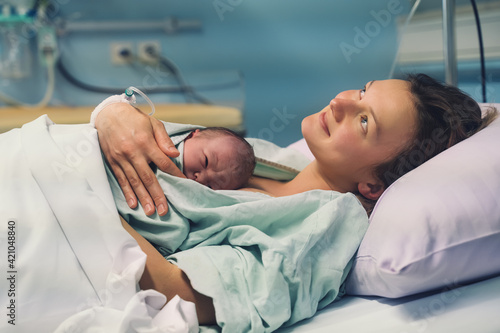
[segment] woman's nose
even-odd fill
[[[341,122],[347,114],[353,113],[354,110],[355,112],[356,106],[356,102],[351,99],[337,98],[333,99],[332,99],[330,103],[330,107],[333,113],[334,117],[337,122]]]

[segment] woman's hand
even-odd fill
[[[160,121],[141,112],[127,103],[115,103],[104,108],[97,117],[95,125],[98,130],[99,141],[102,150],[121,187],[130,208],[136,208],[138,198],[146,214],[150,215],[154,213],[156,204],[159,215],[164,215],[168,212],[167,200],[149,164],[153,163],[161,170],[174,176],[185,177],[168,156],[177,157],[179,153],[170,139],[163,125]]]

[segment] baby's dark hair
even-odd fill
[[[374,174],[383,184],[385,189],[402,176],[452,146],[471,136],[488,125],[497,116],[497,109],[491,108],[485,116],[482,116],[481,108],[475,100],[456,87],[442,83],[424,74],[408,75],[407,80],[410,84],[410,90],[417,115],[416,127],[414,131],[413,138],[395,157],[376,166]],[[375,202],[368,203],[368,199],[364,198],[363,203],[369,214]]]
[[[223,136],[227,136],[233,139],[237,146],[236,152],[234,157],[238,165],[237,173],[233,175],[239,180],[238,188],[245,186],[252,175],[256,164],[255,154],[253,148],[245,139],[245,138],[232,130],[224,127],[207,127],[199,130],[199,135],[203,135],[208,138],[213,138]]]

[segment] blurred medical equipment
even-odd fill
[[[149,32],[157,30],[163,31],[168,34],[173,34],[188,31],[197,31],[201,29],[202,25],[201,20],[191,19],[179,19],[175,17],[168,17],[163,20],[153,21],[101,21],[97,22],[91,21],[69,22],[61,21],[57,22],[57,29],[59,37],[74,32],[128,32],[132,31],[136,32],[145,31]],[[205,104],[212,104],[209,100],[198,94],[192,86],[188,85],[178,66],[171,60],[163,56],[154,47],[150,47],[145,50],[152,61],[159,64],[164,69],[171,73],[177,82],[178,86],[174,87],[140,88],[149,93],[175,93],[180,92],[185,95],[186,102],[196,101]],[[86,84],[77,79],[67,70],[62,61],[57,63],[57,68],[66,79],[73,84],[83,89],[96,92],[116,93],[117,89],[113,89],[98,87]],[[121,51],[123,56],[131,59],[130,63],[136,62],[138,57],[125,49]]]
[[[179,67],[171,60],[157,52],[154,48],[146,49],[152,60],[174,77],[177,85],[173,86],[141,87],[141,90],[149,94],[166,93],[174,94],[179,93],[183,94],[186,102],[196,102],[209,105],[214,103],[199,93],[199,91],[203,91],[218,90],[242,86],[244,80],[240,72],[236,73],[237,77],[218,83],[214,82],[202,85],[196,88],[189,84],[187,82]],[[98,93],[115,94],[121,93],[122,88],[106,87],[98,86],[86,83],[77,78],[68,70],[64,64],[63,59],[59,59],[56,65],[58,71],[70,83],[84,90]],[[136,54],[127,54],[126,57],[132,58],[131,65],[138,60]]]
[[[58,35],[64,35],[73,32],[114,32],[147,31],[161,30],[168,34],[174,34],[183,31],[196,31],[200,30],[202,26],[201,21],[194,19],[179,19],[175,17],[168,17],[163,20],[155,21],[104,21],[70,22],[60,22],[58,29]]]
[[[477,7],[475,0],[470,0],[473,8],[476,25],[477,29],[479,46],[480,56],[481,76],[482,98],[482,103],[486,103],[487,99],[486,94],[486,77],[485,62],[484,49],[482,33],[480,19]]]
[[[443,20],[443,49],[444,55],[445,73],[445,77],[446,83],[456,86],[458,82],[457,69],[456,47],[455,26],[455,0],[442,0]]]
[[[88,83],[76,73],[71,73],[71,56],[58,47],[58,43],[64,44],[64,39],[78,33],[105,32],[130,34],[163,32],[170,35],[182,32],[200,31],[203,25],[199,19],[180,19],[171,16],[158,21],[75,21],[71,18],[60,16],[55,6],[58,2],[49,0],[11,1],[0,0],[0,76],[7,82],[14,85],[11,93],[0,92],[0,101],[6,105],[0,115],[0,132],[4,132],[30,121],[43,114],[48,114],[57,123],[84,123],[89,121],[91,112],[98,103],[108,95],[123,95],[123,88],[132,83],[136,87],[127,89],[129,99],[135,99],[134,93],[143,95],[158,119],[181,123],[190,123],[205,126],[224,126],[243,134],[245,130],[241,112],[244,102],[244,80],[241,72],[237,70],[231,71],[204,72],[184,74],[176,63],[162,54],[160,41],[146,41],[126,39],[118,45],[130,44],[136,46],[129,49],[118,48],[114,55],[127,60],[120,63],[126,71],[143,72],[140,82],[137,75],[122,79],[113,86]],[[92,93],[87,95],[89,105],[75,106],[49,106],[54,94],[56,74],[61,74],[62,82],[57,82],[62,86],[69,83],[79,90]],[[45,88],[44,96],[37,102],[30,103],[25,89],[18,89],[27,82]],[[146,95],[163,94],[159,98],[167,99],[168,103],[154,105]],[[60,100],[53,104],[61,104]]]
[[[445,77],[446,83],[451,84],[456,86],[458,83],[458,71],[456,49],[456,39],[455,0],[443,0],[442,4],[443,12],[443,48],[445,59]],[[482,102],[486,104],[486,79],[484,53],[483,41],[479,14],[475,0],[470,0],[474,15],[478,36],[480,60],[481,74]]]
[[[123,21],[77,22],[65,21],[60,18],[49,20],[46,14],[46,10],[50,5],[50,1],[44,0],[35,0],[13,1],[0,1],[1,14],[0,16],[2,61],[0,65],[1,75],[9,79],[22,79],[31,75],[32,62],[38,60],[41,65],[47,69],[47,85],[46,92],[40,102],[33,104],[24,103],[4,94],[0,94],[0,100],[6,104],[19,107],[38,108],[46,106],[49,102],[54,92],[54,74],[56,67],[68,81],[78,87],[89,91],[114,94],[120,93],[122,88],[108,88],[98,87],[86,84],[75,78],[64,66],[62,61],[58,61],[58,54],[56,32],[58,36],[64,36],[73,32],[90,32],[94,31],[105,32],[151,31],[161,30],[168,34],[173,34],[183,31],[201,30],[201,21],[194,19],[188,20],[169,17],[163,20],[153,21]],[[149,53],[152,59],[173,76],[177,82],[177,86],[165,87],[158,87],[151,89],[141,88],[149,93],[181,93],[185,95],[186,102],[194,101],[205,104],[212,104],[208,99],[197,93],[193,87],[188,85],[179,68],[174,62],[151,49]],[[30,45],[36,37],[38,45],[38,59],[32,59]],[[221,89],[220,85],[215,84],[204,88],[213,89]],[[241,85],[241,79],[231,84]]]
[[[394,58],[389,74],[388,78],[393,78],[395,69],[397,64],[400,51],[401,47],[401,40],[403,36],[406,31],[411,20],[414,15],[420,4],[421,0],[416,0],[401,29],[400,35],[398,39],[398,43],[395,57]]]
[[[0,100],[6,104],[16,106],[31,108],[37,108],[46,106],[52,97],[54,91],[55,81],[55,66],[58,54],[56,37],[54,28],[49,25],[45,13],[48,3],[47,1],[41,0],[33,1],[25,0],[23,1],[1,1],[0,30],[2,38],[1,48],[2,50],[2,60],[0,64],[1,69],[0,73],[5,77],[13,79],[19,79],[27,77],[31,71],[31,62],[33,61],[30,48],[32,39],[37,36],[38,60],[42,67],[46,67],[47,77],[47,85],[45,93],[43,97],[38,103],[32,104],[23,103],[9,96],[0,93]]]
[[[446,83],[457,86],[458,82],[457,46],[456,21],[461,19],[456,14],[456,4],[455,0],[442,0],[441,8],[442,30],[442,34],[443,42],[442,46],[444,66],[445,78]],[[485,61],[483,37],[478,9],[475,0],[469,0],[473,11],[475,24],[477,32],[479,47],[480,66],[481,76],[482,102],[486,104],[486,78]],[[415,0],[410,12],[399,29],[399,36],[395,55],[388,77],[393,79],[402,48],[401,43],[411,21],[420,5],[421,0]]]
[[[187,82],[186,78],[176,63],[171,59],[161,54],[158,47],[154,47],[154,43],[146,44],[142,56],[147,55],[149,64],[159,65],[160,69],[168,72],[175,81],[175,85],[147,87],[140,87],[141,90],[149,94],[165,93],[172,94],[182,94],[186,103],[216,104],[211,100],[202,95],[200,91],[212,91],[242,87],[243,79],[241,73],[237,73],[237,77],[229,80],[216,79],[212,82],[195,87]],[[81,21],[77,22],[65,21],[61,19],[55,22],[58,36],[64,37],[72,33],[91,32],[95,31],[113,33],[119,32],[124,33],[133,32],[147,32],[162,31],[168,34],[197,31],[201,30],[202,24],[200,20],[192,19],[180,19],[170,16],[163,20],[151,21]],[[104,87],[86,83],[81,80],[71,73],[65,65],[63,59],[59,59],[56,66],[58,70],[67,81],[80,88],[92,92],[114,94],[119,94],[123,88]],[[124,59],[124,63],[132,66],[138,63],[144,65],[144,59],[141,59],[140,51],[135,54],[131,49],[124,47],[116,51]]]

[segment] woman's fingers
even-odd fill
[[[153,130],[153,133],[158,146],[165,154],[171,157],[175,157],[179,156],[179,152],[176,148],[171,139],[168,135],[166,131],[165,127],[162,122],[157,119],[151,117],[150,119]]]
[[[124,176],[119,182],[128,202],[131,198],[130,190],[136,195],[144,210],[147,215],[152,215],[155,211],[155,205],[158,209],[158,215],[165,215],[168,210],[167,201],[160,185],[153,171],[150,166],[150,162],[167,159],[169,163],[173,163],[169,158],[165,156],[157,146],[152,133],[146,131],[135,134],[132,140],[122,144],[114,159],[121,169]]]
[[[133,209],[137,207],[137,199],[133,189],[132,188],[129,183],[127,178],[119,165],[113,163],[109,163],[112,170],[121,188],[127,203],[129,207]]]
[[[117,103],[108,106],[102,110],[96,121],[101,148],[119,183],[130,207],[135,209],[139,200],[146,214],[150,215],[155,212],[155,204],[158,208],[158,213],[162,215],[166,214],[168,209],[166,198],[149,164],[150,162],[166,164],[173,163],[158,147],[154,136],[151,118],[126,103]]]
[[[167,201],[161,187],[157,181],[154,173],[144,159],[143,162],[136,161],[132,162],[134,164],[122,164],[122,168],[124,176],[121,180],[117,178],[123,191],[129,206],[134,203],[131,199],[136,195],[143,208],[146,215],[152,215],[155,211],[155,205],[158,209],[158,215],[165,215],[167,212]]]
[[[168,211],[167,200],[163,191],[153,171],[147,162],[145,166],[140,163],[134,165],[129,171],[127,175],[132,187],[147,215],[152,215],[155,211],[155,205],[158,213],[161,216],[165,215]]]
[[[136,161],[135,166],[123,160],[121,163],[113,162],[110,165],[122,190],[128,205],[131,209],[137,207],[137,200],[140,202],[146,215],[152,215],[155,211],[155,205],[160,216],[165,215],[168,211],[167,201],[161,187],[156,180],[155,175],[149,166],[146,162],[142,163]],[[143,174],[137,174],[138,170],[142,170]]]
[[[166,156],[175,157],[179,156],[179,151],[175,147],[175,146],[168,135],[163,124],[158,120],[154,118],[151,118],[151,124],[153,129],[154,137],[156,141],[157,145],[161,150],[161,151],[154,149],[150,152],[151,161],[161,170],[166,173],[170,174],[174,176],[181,177],[185,178],[185,176],[177,166],[173,163],[171,159]]]

